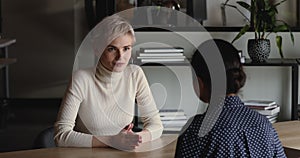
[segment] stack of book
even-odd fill
[[[181,131],[182,127],[186,124],[188,120],[183,110],[181,109],[163,109],[159,110],[160,117],[164,128],[164,133],[177,133]]]
[[[278,113],[280,112],[280,108],[275,101],[259,100],[248,100],[244,101],[245,106],[246,106],[254,110],[267,117],[271,123],[275,123],[277,121]]]
[[[142,63],[153,62],[163,63],[170,62],[184,62],[186,58],[184,55],[184,49],[180,47],[155,47],[151,48],[140,48],[140,50],[137,54],[137,60]]]

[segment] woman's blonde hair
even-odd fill
[[[128,33],[132,36],[134,43],[135,41],[135,36],[134,31],[131,25],[128,21],[116,14],[115,14],[105,18],[99,23],[95,26],[91,32],[91,37],[93,49],[96,56],[101,57],[102,54],[106,47],[114,40],[119,37]]]

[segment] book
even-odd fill
[[[244,105],[249,106],[270,106],[276,104],[276,102],[274,101],[260,100],[246,100],[245,102],[244,100]]]
[[[155,47],[156,48],[140,48],[140,52],[137,51],[137,55],[139,56],[136,57],[137,61],[141,62],[142,63],[152,62],[165,63],[184,63],[186,60],[186,58],[183,53],[183,48],[177,47],[163,47],[159,48]]]
[[[137,54],[141,57],[172,57],[183,56],[183,53],[139,53]]]
[[[264,115],[271,123],[275,123],[277,121],[278,113],[277,113],[273,115]]]
[[[271,123],[275,123],[277,121],[277,117],[273,117],[268,119]]]
[[[180,59],[181,58],[177,59],[175,58],[165,59],[158,58],[156,59],[140,59],[142,63],[145,62],[183,62],[186,60],[184,58]]]
[[[187,120],[187,117],[184,115],[175,115],[171,116],[173,115],[167,116],[169,115],[165,116],[167,115],[161,115],[160,118],[162,121],[177,120]]]
[[[252,109],[263,110],[273,109],[273,108],[277,107],[277,104],[273,104],[275,105],[265,106],[260,106],[248,105],[246,106]]]
[[[171,117],[180,116],[185,116],[185,114],[183,110],[181,109],[163,109],[159,110],[159,113],[161,117],[168,116],[173,116]]]
[[[141,57],[143,56],[138,56],[137,59],[184,59],[187,57],[183,56],[145,56]]]
[[[179,52],[183,52],[184,50],[183,48],[179,47],[151,47],[153,48],[149,47],[147,48],[140,48],[140,52],[146,53],[150,53],[161,52],[161,53],[166,52],[172,52],[170,53]]]
[[[184,112],[184,110],[182,109],[160,109],[159,112]]]
[[[173,132],[177,133],[181,131],[182,127],[186,124],[188,120],[186,115],[185,114],[183,109],[162,109],[160,110],[159,111],[160,117],[164,128],[163,131],[166,132]]]
[[[276,114],[272,115],[266,115],[265,117],[269,119],[274,118],[274,117],[277,118],[278,114],[277,112]]]
[[[272,109],[266,110],[255,110],[258,112],[263,115],[274,115],[278,113],[279,113],[280,109],[280,107],[278,106]]]
[[[182,109],[163,109],[165,110],[160,110],[160,112],[159,112],[162,123],[164,127],[173,127],[180,128],[186,124],[188,120],[187,117]]]
[[[164,127],[167,126],[167,127],[171,126],[175,127],[173,126],[178,127],[180,127],[184,126],[187,122],[189,120],[172,120],[168,121],[162,121],[162,123]]]
[[[182,127],[164,127],[163,131],[177,132],[181,131]]]

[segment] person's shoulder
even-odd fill
[[[234,122],[243,129],[252,128],[256,128],[256,127],[260,128],[264,128],[267,126],[272,126],[268,119],[264,116],[258,113],[258,112],[248,108],[244,106],[240,108],[240,115],[236,115],[236,116],[233,122]]]
[[[254,110],[247,107],[243,107],[248,111],[248,117],[246,118],[248,121],[249,122],[253,122],[251,123],[259,125],[264,124],[270,124],[270,123],[266,116],[263,115]]]
[[[197,114],[197,115],[190,117],[187,122],[183,127],[181,132],[184,133],[182,132],[194,133],[198,133],[199,130],[202,124],[203,120],[205,116],[204,114]]]
[[[83,79],[86,80],[90,78],[91,79],[92,79],[95,73],[95,68],[87,68],[85,69],[80,69],[73,72],[72,79],[75,80],[79,80]]]
[[[202,122],[205,116],[205,112],[204,114],[198,114],[193,117],[192,117],[195,122]]]
[[[132,72],[141,71],[142,71],[142,69],[139,65],[129,64],[127,67],[128,70],[129,68]]]
[[[140,76],[139,75],[143,74],[143,71],[141,67],[137,65],[131,64],[129,64],[125,69],[126,74],[136,75]]]
[[[81,76],[90,75],[94,73],[95,72],[94,69],[96,68],[86,68],[84,69],[79,69],[74,71],[73,74],[75,76]]]

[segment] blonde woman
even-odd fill
[[[91,33],[93,41],[94,51],[100,58],[98,64],[93,68],[76,71],[72,77],[72,81],[66,91],[55,125],[55,141],[58,147],[107,147],[109,146],[121,149],[131,150],[136,148],[142,143],[156,139],[160,137],[163,129],[159,114],[145,76],[142,70],[139,66],[128,64],[131,57],[132,48],[135,41],[135,36],[132,26],[125,20],[117,15],[112,15],[104,19],[95,27]],[[135,100],[137,101],[139,111],[143,124],[143,131],[135,133],[132,130],[132,124]]]

